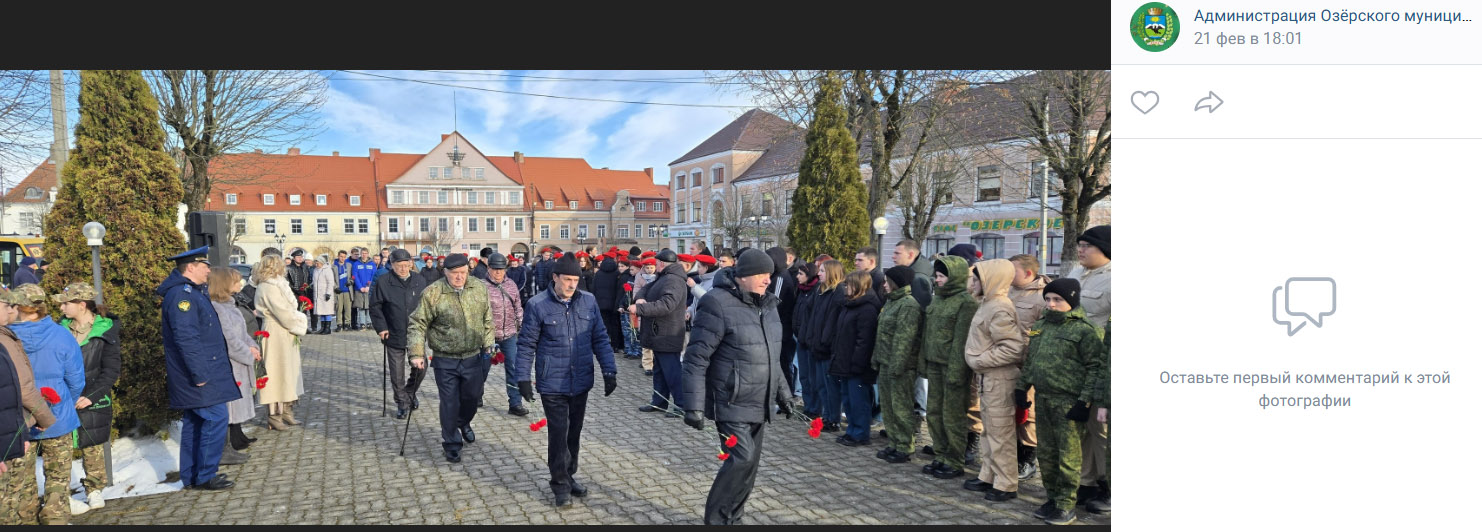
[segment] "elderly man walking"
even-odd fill
[[[653,386],[655,391],[650,403],[639,408],[641,412],[668,411],[671,417],[680,417],[678,411],[689,406],[681,401],[680,377],[681,373],[680,354],[684,348],[686,313],[687,277],[684,269],[678,262],[678,257],[672,250],[664,249],[655,257],[659,271],[656,277],[644,287],[637,301],[628,307],[628,312],[641,317],[640,341],[643,347],[652,349],[654,356]],[[670,409],[671,397],[674,408]]]
[[[404,419],[409,409],[415,409],[419,406],[415,395],[426,373],[425,368],[412,368],[408,377],[406,369],[408,326],[411,313],[417,308],[426,286],[425,278],[413,273],[413,259],[409,252],[399,249],[391,253],[392,273],[375,280],[374,289],[370,291],[369,310],[373,326],[383,343],[390,375],[390,381],[397,408],[396,419]]]
[[[428,364],[424,350],[429,347],[436,353],[431,362],[439,392],[440,418],[445,459],[454,463],[460,462],[463,444],[476,441],[471,422],[477,411],[477,403],[483,392],[485,371],[481,365],[488,365],[487,353],[495,343],[492,315],[484,282],[469,277],[469,263],[465,254],[448,255],[443,265],[444,276],[425,289],[407,328],[407,348],[411,364],[420,370]]]
[[[697,429],[704,429],[703,415],[714,420],[722,445],[733,436],[736,443],[725,450],[730,454],[718,472],[707,498],[704,517],[705,524],[738,524],[754,484],[760,460],[764,426],[772,420],[774,403],[781,414],[792,417],[791,388],[781,371],[782,327],[777,309],[780,300],[768,290],[774,270],[773,260],[760,250],[750,249],[741,254],[734,267],[721,270],[695,312],[690,338],[683,362],[683,404],[687,408],[683,422]]]
[[[514,374],[514,362],[518,349],[518,338],[524,314],[524,310],[516,283],[508,277],[509,262],[503,254],[492,252],[487,257],[485,272],[490,305],[493,315],[497,352],[503,353],[505,380],[509,414],[521,416],[527,415],[529,411],[522,403],[518,391]]]

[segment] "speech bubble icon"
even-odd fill
[[[1286,297],[1285,308],[1287,314],[1293,316],[1302,316],[1318,327],[1322,327],[1324,317],[1334,314],[1336,310],[1336,283],[1334,279],[1326,277],[1294,277],[1287,280],[1285,286]]]
[[[1278,309],[1283,307],[1278,305],[1278,299],[1283,290],[1283,286],[1279,285],[1273,289],[1272,300],[1272,317],[1274,322],[1281,325],[1284,325],[1287,329],[1289,337],[1293,335],[1306,325],[1306,322],[1298,322],[1294,328],[1291,320],[1284,321],[1278,315]]]

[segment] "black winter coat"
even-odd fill
[[[682,389],[684,398],[681,402],[687,409],[696,410],[703,406],[704,415],[718,422],[762,423],[771,421],[773,404],[791,400],[791,389],[781,370],[781,325],[776,308],[780,300],[770,293],[760,295],[741,292],[735,285],[733,268],[720,270],[713,281],[713,289],[701,298],[694,314],[690,341],[683,357]]]
[[[599,309],[603,312],[614,312],[621,306],[623,293],[621,276],[618,272],[617,262],[610,258],[603,261],[593,279],[591,291],[596,298]]]
[[[22,438],[21,430],[25,430],[29,434],[29,427],[24,427],[25,411],[23,405],[20,379],[13,362],[5,348],[0,345],[0,442],[19,442]],[[23,456],[23,445],[12,443],[0,448],[0,460],[9,460]]]
[[[429,286],[444,277],[443,269],[436,267],[425,267],[419,272],[421,277],[425,280],[425,284]]]
[[[813,307],[818,295],[816,280],[810,284],[800,284],[796,292],[796,300],[792,314],[792,327],[793,333],[797,340],[797,348],[811,350],[809,339],[810,338],[809,325]]]
[[[645,303],[637,306],[637,313],[641,318],[640,339],[641,345],[654,351],[671,353],[684,351],[686,296],[689,292],[685,274],[678,262],[669,265],[659,272],[653,281],[644,286],[643,295],[637,298],[645,299]]]
[[[596,273],[583,270],[583,271],[579,278],[578,289],[582,291],[593,292],[593,286]]]
[[[397,349],[407,349],[407,329],[411,313],[417,308],[422,294],[428,285],[425,277],[416,273],[411,274],[404,282],[394,272],[382,276],[374,281],[368,305],[373,326],[376,332],[390,331],[388,338],[383,342],[386,346]]]
[[[121,373],[120,329],[116,317],[108,316],[114,324],[100,336],[89,338],[88,342],[80,347],[83,355],[85,382],[83,394],[94,404],[77,412],[80,424],[77,433],[77,448],[84,448],[109,442],[113,413],[111,392]]]
[[[842,283],[828,292],[815,295],[815,299],[809,311],[809,315],[804,317],[808,322],[808,343],[810,354],[814,360],[826,360],[831,358],[835,327],[838,315],[842,308],[844,299],[844,289]],[[820,289],[815,287],[815,291]]]
[[[856,377],[865,379],[866,383],[874,384],[876,372],[870,365],[876,338],[879,314],[883,305],[872,289],[859,298],[844,300],[836,321],[832,343],[833,356],[830,364],[829,375],[841,377]]]

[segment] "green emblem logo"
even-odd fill
[[[1163,51],[1172,46],[1176,40],[1181,29],[1181,24],[1175,12],[1165,4],[1157,2],[1151,2],[1141,6],[1134,14],[1130,24],[1130,32],[1135,42],[1144,50],[1155,52]]]

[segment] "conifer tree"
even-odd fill
[[[836,72],[828,71],[825,76],[813,104],[813,112],[806,136],[806,149],[799,166],[798,186],[793,199],[794,213],[788,223],[787,236],[798,257],[808,260],[822,252],[837,258],[852,257],[858,249],[870,244],[870,223],[866,209],[867,191],[861,177],[857,155],[857,146],[848,128],[844,109],[841,104],[842,82]]]

